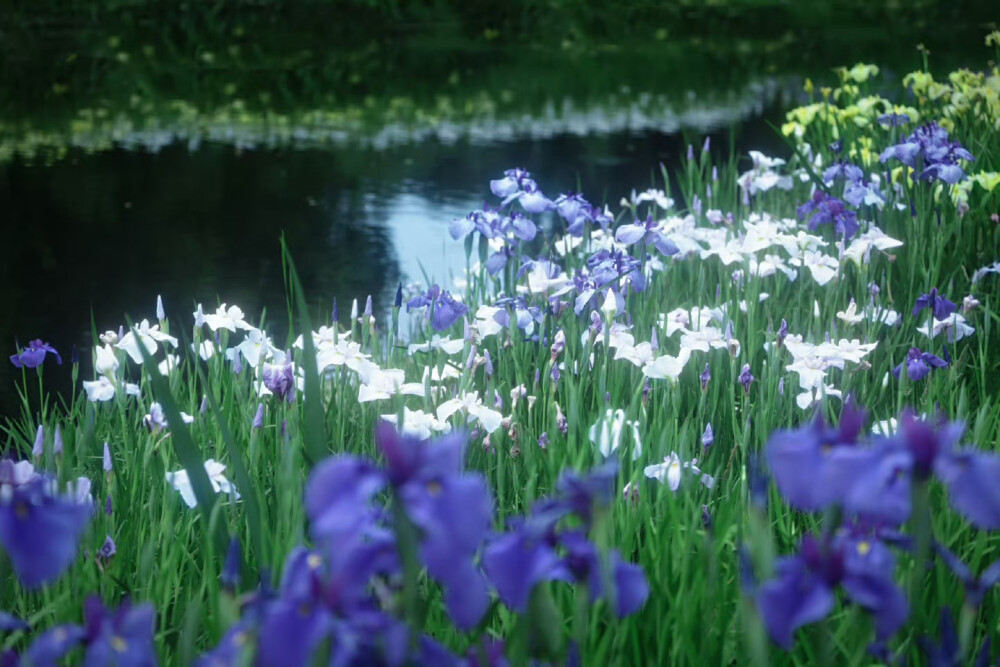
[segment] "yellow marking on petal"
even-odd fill
[[[310,568],[314,570],[318,568],[322,565],[322,558],[317,554],[310,554],[307,558],[307,564]]]
[[[122,654],[126,652],[128,645],[124,638],[117,636],[113,636],[111,640],[111,644],[115,651]]]
[[[439,481],[432,481],[427,484],[427,489],[428,493],[432,496],[436,496],[440,494],[443,488]]]
[[[871,549],[871,544],[867,541],[861,541],[857,546],[857,550],[860,555],[864,556],[868,554]]]

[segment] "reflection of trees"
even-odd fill
[[[0,168],[0,205],[16,233],[7,235],[0,287],[0,340],[5,351],[15,338],[48,337],[68,360],[70,344],[89,347],[91,309],[98,331],[119,326],[127,312],[132,318],[152,317],[156,294],[161,292],[176,329],[189,330],[195,302],[214,305],[218,299],[238,304],[255,318],[265,307],[276,344],[284,344],[286,303],[278,237],[284,233],[311,302],[328,314],[333,295],[343,300],[388,294],[398,275],[398,264],[376,209],[372,215],[353,205],[334,216],[322,204],[326,192],[358,192],[357,175],[342,174],[325,153],[235,152],[229,147],[205,146],[195,154],[174,146],[156,155],[118,151],[77,158],[44,168],[13,164]],[[12,374],[8,363],[0,373],[0,415],[12,409]],[[68,386],[68,367],[46,370],[46,380],[64,376]]]

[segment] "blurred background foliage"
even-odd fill
[[[181,3],[152,0],[12,0],[0,14],[0,92],[6,117],[45,116],[83,107],[136,105],[138,99],[195,99],[200,107],[213,108],[238,100],[250,107],[285,111],[308,104],[327,108],[407,97],[419,104],[457,93],[466,98],[480,91],[511,91],[499,103],[525,104],[571,86],[577,98],[626,85],[639,90],[699,89],[745,79],[749,72],[812,71],[851,62],[874,49],[910,69],[918,65],[912,46],[918,42],[950,52],[955,41],[967,37],[981,43],[987,22],[999,19],[996,0],[918,0],[803,2],[792,0],[645,1],[601,0],[446,0],[403,2],[379,0],[213,0]],[[579,74],[567,77],[567,65]]]

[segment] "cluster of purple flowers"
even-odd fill
[[[948,184],[956,184],[965,178],[965,172],[958,163],[959,160],[974,161],[975,157],[958,142],[949,140],[948,132],[933,121],[918,128],[902,142],[885,149],[880,156],[881,163],[894,159],[916,170],[919,179],[930,180],[936,179]]]
[[[530,242],[536,237],[538,229],[535,223],[519,212],[512,212],[507,216],[500,211],[484,205],[483,210],[472,211],[466,217],[454,220],[448,230],[454,240],[460,240],[477,231],[482,239],[503,239],[503,244],[486,261],[484,266],[490,275],[497,275],[506,265],[522,242]]]
[[[157,660],[153,641],[155,625],[155,611],[148,603],[133,606],[127,599],[115,610],[109,610],[97,596],[91,596],[84,603],[84,625],[65,624],[52,627],[36,637],[21,656],[11,652],[0,656],[0,665],[14,667],[23,664],[33,667],[57,666],[72,650],[83,648],[83,667],[129,666],[134,667],[155,667]],[[0,612],[0,630],[28,630],[28,625]]]
[[[511,323],[511,315],[517,328],[528,333],[534,331],[533,323],[541,324],[543,320],[543,314],[541,308],[529,304],[524,296],[507,297],[501,293],[494,302],[494,307],[504,308],[493,315],[493,320],[507,329]]]
[[[838,507],[849,521],[819,537],[808,537],[802,540],[798,553],[777,561],[775,577],[759,587],[755,594],[759,611],[773,639],[788,648],[797,627],[823,619],[834,607],[834,590],[840,585],[851,600],[874,615],[877,641],[882,642],[902,626],[908,614],[907,600],[895,583],[894,556],[889,544],[906,544],[896,528],[911,519],[911,488],[936,476],[948,490],[952,508],[980,529],[1000,529],[1000,455],[957,446],[965,429],[961,423],[923,421],[907,411],[899,417],[899,432],[894,436],[863,439],[866,414],[849,403],[844,410],[839,428],[831,428],[820,419],[802,429],[779,431],[771,436],[766,453],[771,474],[782,497],[796,509],[813,512]]]
[[[828,194],[824,190],[817,189],[814,193],[812,199],[801,205],[797,209],[797,216],[800,220],[808,217],[808,230],[816,230],[821,224],[832,224],[837,232],[846,240],[851,238],[860,230],[856,212],[846,206],[843,201]]]
[[[823,172],[823,181],[828,185],[832,185],[840,180],[844,181],[843,200],[857,208],[863,205],[870,205],[881,206],[884,202],[884,198],[877,185],[871,178],[866,178],[861,168],[845,160],[840,160]]]
[[[564,472],[558,481],[556,497],[537,501],[528,516],[509,521],[507,533],[496,536],[486,548],[482,562],[503,603],[518,612],[525,611],[534,585],[544,581],[573,581],[586,584],[591,600],[608,598],[617,616],[622,618],[639,610],[650,593],[648,584],[640,567],[623,561],[619,552],[614,549],[605,557],[587,537],[597,507],[609,503],[613,497],[617,475],[617,462],[613,459],[588,475],[579,475],[571,471]],[[578,526],[567,527],[562,521],[571,516],[580,522]]]
[[[927,377],[934,368],[946,368],[950,362],[950,358],[945,348],[945,358],[941,358],[931,352],[923,351],[916,347],[910,347],[904,361],[892,369],[893,374],[898,380],[905,366],[908,380],[919,381]],[[918,296],[911,314],[915,317],[925,309],[929,309],[932,313],[934,319],[945,320],[957,310],[956,304],[940,294],[936,288],[932,288],[929,293]]]
[[[559,196],[554,202],[556,210],[567,224],[567,233],[576,237],[583,237],[586,223],[595,223],[605,230],[613,223],[613,218],[607,208],[602,210],[588,202],[581,194],[573,193],[566,193]]]
[[[276,593],[263,592],[217,647],[198,664],[231,664],[255,644],[256,665],[308,665],[321,644],[329,643],[332,665],[397,665],[401,664],[480,665],[480,654],[474,649],[467,658],[458,657],[411,624],[418,567],[443,586],[444,605],[457,628],[467,631],[478,624],[491,606],[491,586],[512,610],[523,611],[534,586],[541,581],[585,581],[592,598],[611,598],[620,617],[640,609],[649,591],[641,568],[623,562],[615,551],[606,557],[585,537],[597,503],[610,501],[617,475],[613,468],[601,468],[588,477],[566,472],[560,479],[556,498],[539,502],[529,518],[513,521],[509,532],[492,534],[493,502],[487,483],[481,475],[462,472],[466,439],[458,433],[427,442],[397,433],[391,425],[381,425],[375,439],[385,460],[384,466],[350,455],[331,457],[316,467],[307,483],[305,502],[314,549],[298,548],[287,558],[280,588]],[[501,646],[490,646],[491,665],[506,664]],[[559,528],[560,521],[576,517],[576,527]]]
[[[468,306],[455,299],[448,291],[442,289],[435,283],[424,293],[409,300],[407,304],[407,313],[413,309],[426,308],[426,316],[430,318],[432,326],[436,331],[441,332],[445,331],[451,327],[468,312]]]
[[[503,198],[501,205],[506,206],[515,200],[519,202],[527,213],[540,213],[554,208],[555,204],[542,193],[528,171],[519,168],[504,171],[504,178],[490,181],[490,188],[494,195]]]

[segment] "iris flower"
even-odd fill
[[[629,421],[625,419],[625,414],[623,410],[614,410],[608,409],[604,417],[590,427],[589,436],[591,442],[597,445],[602,455],[607,458],[620,447],[623,433],[630,428],[633,440],[632,457],[636,461],[642,454],[642,444],[640,439],[637,421]]]
[[[240,495],[233,484],[222,474],[226,466],[211,459],[204,461],[205,470],[213,489],[217,493],[223,493],[229,495],[236,500],[240,499]],[[178,471],[166,473],[166,482],[181,494],[181,498],[189,508],[197,507],[197,500],[186,470],[182,469]]]
[[[61,365],[62,361],[60,355],[51,345],[39,339],[36,339],[29,342],[28,346],[24,348],[17,354],[10,356],[10,360],[13,365],[18,368],[36,368],[42,365],[47,354],[50,353],[56,358],[57,364]]]
[[[939,294],[937,288],[932,288],[929,293],[922,294],[917,298],[912,313],[915,318],[923,309],[927,308],[931,309],[936,320],[947,320],[957,309],[956,304],[952,302],[944,296]]]
[[[671,451],[669,455],[665,457],[662,463],[646,466],[643,471],[646,477],[656,480],[662,484],[666,484],[671,491],[677,492],[680,486],[683,471],[687,470],[696,475],[707,488],[713,488],[715,479],[711,476],[703,473],[697,466],[697,458],[684,463],[675,452]]]
[[[407,304],[407,313],[414,309],[427,308],[427,316],[431,318],[432,327],[439,332],[443,332],[447,330],[467,313],[469,307],[457,300],[447,291],[442,291],[438,285],[434,284],[424,293],[410,300]]]
[[[176,338],[164,333],[159,330],[159,325],[150,325],[148,321],[144,319],[140,324],[127,332],[115,346],[127,352],[134,362],[140,365],[143,361],[143,356],[138,347],[141,342],[149,355],[155,354],[158,348],[157,342],[169,344],[175,348],[179,345]]]
[[[856,213],[845,206],[844,202],[819,189],[814,192],[812,199],[797,208],[797,218],[802,219],[808,217],[808,230],[813,231],[823,224],[831,224],[840,235],[846,240],[856,235],[859,230],[859,226]]]
[[[877,639],[884,640],[896,632],[908,617],[908,604],[905,596],[894,582],[895,563],[892,552],[879,540],[846,535],[836,537],[824,543],[810,536],[803,539],[798,553],[793,556],[779,558],[775,564],[775,577],[760,586],[756,594],[757,607],[768,631],[776,643],[787,649],[792,648],[794,632],[800,627],[824,619],[835,607],[835,589],[841,586],[852,601],[874,614]]]
[[[616,230],[615,239],[618,243],[629,246],[640,241],[655,247],[664,255],[671,256],[679,252],[678,246],[663,233],[661,223],[653,220],[651,212],[644,223],[637,220],[631,224],[623,225]]]
[[[44,476],[34,476],[26,483],[14,486],[0,485],[0,546],[5,550],[22,585],[28,588],[35,588],[56,578],[71,565],[78,555],[78,543],[93,513],[92,503],[82,503],[73,494],[59,495],[54,491],[55,483]]]
[[[919,179],[937,179],[952,186],[965,178],[965,172],[959,164],[960,160],[970,162],[976,158],[958,142],[949,140],[948,131],[933,121],[918,128],[900,144],[891,146],[884,150],[880,156],[881,163],[894,159],[917,170]]]
[[[944,368],[949,365],[947,361],[938,357],[930,352],[923,352],[919,348],[913,347],[908,351],[906,360],[891,370],[893,374],[898,380],[905,364],[908,379],[912,381],[919,381],[928,376],[933,368]]]

